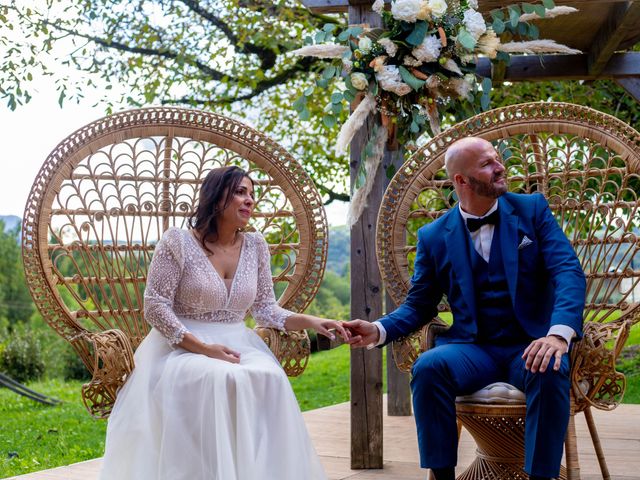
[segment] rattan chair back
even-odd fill
[[[197,202],[201,182],[212,168],[235,164],[248,171],[254,180],[257,205],[249,229],[262,232],[270,244],[275,288],[281,305],[294,311],[302,312],[313,298],[323,276],[327,251],[328,228],[321,198],[309,176],[289,153],[266,136],[241,123],[219,115],[193,110],[173,108],[145,108],[111,115],[79,129],[59,144],[47,158],[33,185],[24,214],[22,243],[26,279],[36,304],[48,324],[73,346],[99,383],[114,383],[110,388],[113,398],[121,380],[133,366],[132,353],[150,329],[143,317],[143,299],[147,270],[156,242],[169,227],[185,228]],[[108,414],[110,400],[95,396],[89,403],[101,404],[93,413],[103,417]],[[118,360],[96,355],[101,342]],[[301,358],[288,365],[298,374],[307,362]],[[122,332],[105,340],[99,334],[112,330]]]
[[[507,170],[509,191],[521,193],[541,192],[549,200],[551,210],[574,247],[586,274],[588,287],[584,317],[588,329],[598,331],[596,343],[616,356],[622,344],[610,344],[612,332],[624,331],[640,319],[640,134],[618,119],[586,107],[562,103],[531,103],[492,110],[455,125],[423,146],[397,171],[386,192],[379,212],[376,249],[385,287],[396,303],[401,303],[408,292],[415,251],[417,229],[444,214],[456,201],[453,187],[444,170],[444,154],[449,145],[462,137],[477,136],[492,142],[502,155]],[[583,384],[581,392],[588,391],[591,398],[597,389],[605,404],[614,405],[624,389],[624,378],[619,378],[618,384],[609,391],[596,380],[589,387]],[[424,347],[426,334],[415,335],[397,348],[404,349],[404,362],[400,367],[406,370]],[[439,308],[444,312],[450,309],[444,300]],[[586,363],[595,364],[603,359],[593,358]]]

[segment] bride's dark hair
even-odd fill
[[[254,186],[253,181],[246,171],[237,166],[228,166],[212,169],[206,176],[200,189],[199,200],[194,213],[189,219],[189,226],[199,234],[198,239],[205,251],[212,253],[206,246],[206,241],[215,242],[218,238],[218,219],[229,204],[243,178],[248,178]]]

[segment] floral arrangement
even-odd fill
[[[366,180],[373,176],[389,138],[396,138],[406,147],[411,148],[418,137],[427,131],[432,135],[440,133],[440,119],[446,110],[457,114],[458,119],[489,108],[490,79],[476,75],[476,64],[478,56],[508,63],[510,53],[581,53],[551,40],[538,40],[538,28],[530,21],[537,18],[548,18],[577,11],[570,7],[555,7],[553,0],[543,0],[542,4],[518,4],[495,10],[486,19],[478,10],[477,0],[391,0],[390,9],[385,9],[384,0],[376,0],[371,8],[382,17],[382,28],[370,28],[365,25],[354,25],[340,31],[334,24],[328,24],[304,47],[294,52],[299,55],[333,59],[325,69],[316,86],[333,89],[331,102],[325,109],[324,124],[330,127],[334,125],[346,101],[357,106],[342,127],[336,145],[338,155],[345,152],[354,134],[372,113],[379,112],[379,125],[374,128],[364,152],[365,161],[362,168],[363,188],[359,196],[368,196]],[[305,102],[315,89],[311,86],[293,105],[303,119],[309,115]],[[356,210],[350,217],[350,223],[354,223],[359,214]],[[365,208],[362,198],[358,210]],[[514,38],[520,41],[506,41]]]

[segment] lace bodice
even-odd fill
[[[285,320],[293,313],[276,304],[272,280],[268,245],[260,233],[245,233],[236,271],[229,290],[197,241],[189,231],[172,228],[166,231],[157,245],[148,271],[147,282],[144,298],[144,312],[146,321],[162,333],[172,345],[180,342],[188,331],[178,317],[184,317],[205,322],[242,322],[249,311],[259,325],[283,329]]]

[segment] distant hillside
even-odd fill
[[[326,268],[341,276],[345,275],[347,272],[349,267],[350,253],[350,243],[349,230],[347,226],[332,226],[329,230],[329,243],[327,264]]]
[[[4,216],[0,215],[0,221],[1,219],[4,223],[4,231],[8,231],[13,230],[16,226],[20,225],[21,221],[22,221],[20,217],[14,215],[10,215]]]

